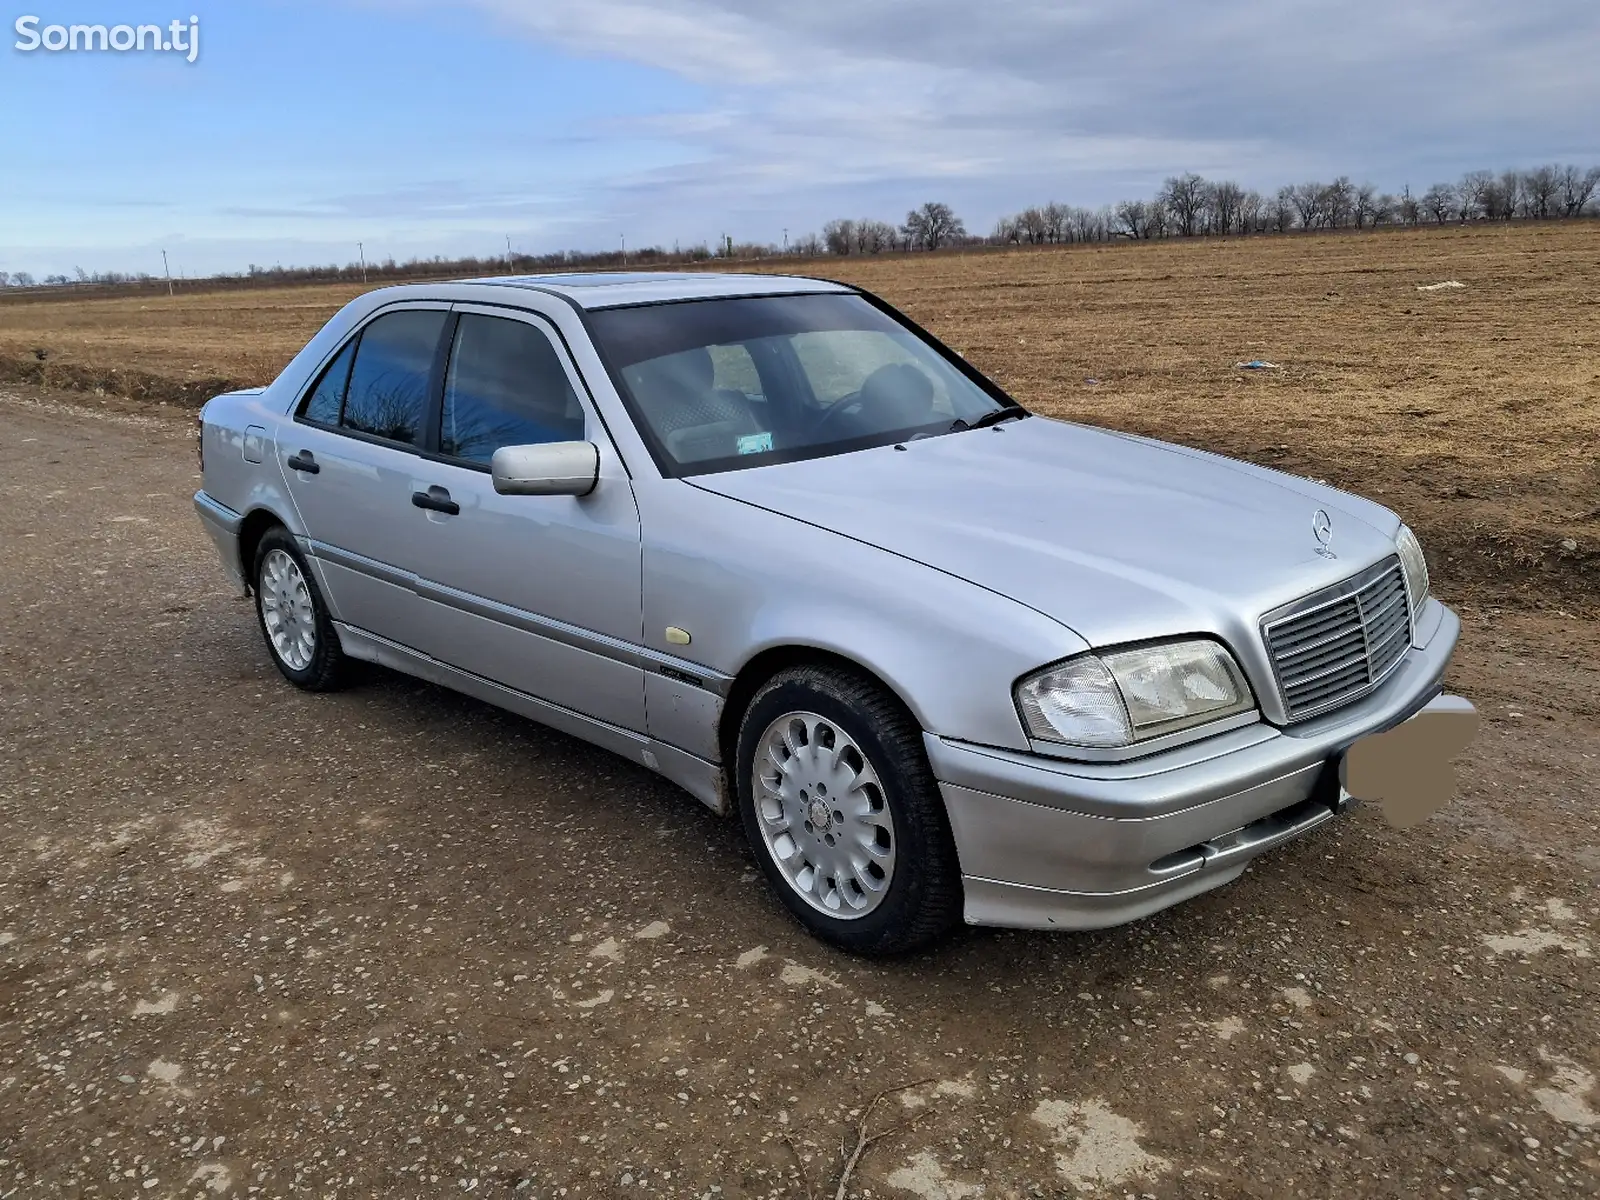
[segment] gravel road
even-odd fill
[[[840,1194],[958,1200],[1030,1196],[1567,1196],[1600,1194],[1600,1006],[1597,1002],[1600,752],[1594,624],[1563,613],[1472,611],[1454,683],[1486,713],[1455,804],[1417,830],[1393,831],[1370,809],[1266,858],[1234,886],[1127,928],[1078,936],[969,931],[934,953],[881,965],[851,960],[808,939],[765,894],[737,830],[639,768],[473,701],[379,670],[338,696],[298,694],[269,665],[247,602],[230,596],[189,504],[198,480],[188,423],[17,389],[0,396],[0,1176],[0,1196],[835,1196],[848,1150],[869,1139]]]

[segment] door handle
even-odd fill
[[[426,491],[414,491],[411,498],[414,506],[451,515],[458,515],[461,507],[450,498],[448,490],[435,484]]]
[[[310,474],[317,474],[320,470],[320,466],[309,451],[301,450],[287,459],[287,465],[290,469]]]

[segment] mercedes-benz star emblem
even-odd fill
[[[1318,544],[1317,552],[1326,557],[1334,557],[1333,553],[1329,547],[1332,534],[1332,523],[1331,518],[1325,510],[1318,509],[1314,514],[1312,520],[1312,532]]]

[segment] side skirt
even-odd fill
[[[335,621],[343,651],[353,658],[369,661],[455,690],[588,742],[644,766],[676,784],[721,816],[731,811],[722,767],[665,743],[566,708],[452,666],[373,633]]]

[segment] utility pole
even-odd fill
[[[514,269],[513,258],[510,235],[506,235],[507,255],[507,264],[508,270]]]
[[[788,237],[786,226],[783,230],[783,251],[786,257],[788,253]]]
[[[173,296],[173,285],[170,273],[170,268],[168,262],[167,252],[164,248],[162,251],[164,272],[168,286],[169,294],[169,298]]]
[[[368,280],[367,273],[367,269],[364,257],[364,243],[358,241],[358,251],[362,273],[363,283],[366,284]]]
[[[621,262],[624,267],[626,264],[626,245],[625,234],[620,235],[621,247]]]

